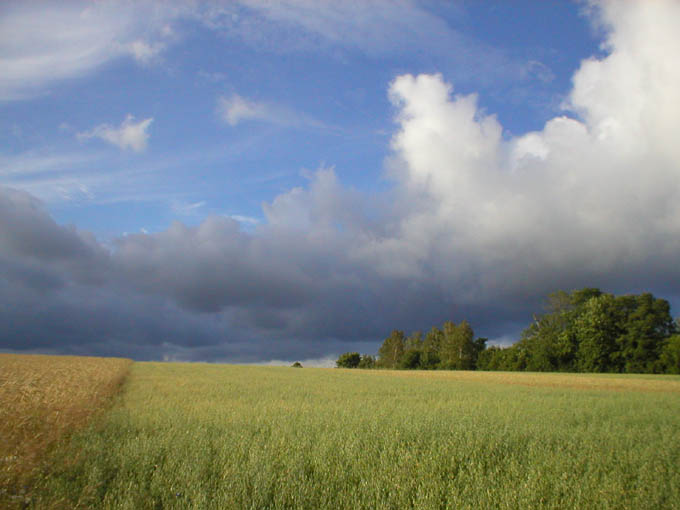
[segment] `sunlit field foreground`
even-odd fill
[[[20,355],[0,354],[0,508],[19,508],[24,505],[32,482],[45,468],[48,451],[69,433],[85,425],[90,417],[104,406],[111,396],[117,392],[131,364],[131,360],[112,358],[96,358],[65,356]]]
[[[31,506],[40,508],[181,509],[317,509],[570,508],[645,509],[680,508],[680,377],[665,376],[602,376],[451,372],[402,372],[229,366],[194,364],[136,363],[119,402],[100,423],[76,435],[54,460],[55,471],[44,480]]]

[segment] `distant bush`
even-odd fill
[[[292,367],[297,368],[303,368],[303,365],[299,362],[297,361],[291,365]]]

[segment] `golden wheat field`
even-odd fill
[[[128,359],[63,356],[0,354],[0,507],[6,507],[14,501],[20,500],[39,470],[47,452],[61,437],[86,423],[88,418],[105,404],[120,386],[132,362]]]

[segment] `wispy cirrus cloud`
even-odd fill
[[[188,202],[180,200],[172,200],[171,205],[172,211],[176,214],[182,216],[191,216],[195,215],[206,205],[205,201],[192,202]]]
[[[28,152],[9,156],[0,154],[0,175],[3,179],[20,178],[29,178],[49,174],[55,172],[60,172],[67,168],[79,168],[92,162],[94,157],[91,155],[77,154],[73,153],[67,154],[44,154],[37,152]]]
[[[260,223],[259,219],[254,217],[235,214],[231,214],[233,215],[229,215],[229,218],[239,222],[239,223],[247,225],[252,226],[256,225]]]
[[[88,131],[77,133],[77,138],[82,141],[94,138],[98,138],[118,147],[123,150],[131,150],[138,153],[143,151],[147,148],[149,136],[148,130],[154,118],[148,118],[135,122],[133,115],[128,114],[119,127],[117,128],[105,123],[99,125]]]
[[[275,53],[323,53],[342,60],[345,54],[355,52],[373,58],[410,57],[415,54],[426,54],[430,62],[439,68],[444,67],[457,75],[457,83],[468,82],[489,84],[501,80],[522,81],[536,76],[526,71],[527,63],[525,57],[517,57],[470,34],[464,9],[447,3],[448,19],[442,17],[425,2],[406,0],[390,0],[329,2],[308,0],[284,0],[277,2],[263,2],[256,0],[241,0],[237,2],[208,4],[194,14],[211,29],[228,38],[241,40],[259,50]]]
[[[330,46],[357,50],[373,56],[383,56],[428,47],[441,53],[453,43],[473,46],[473,41],[466,39],[442,19],[417,2],[406,0],[378,0],[370,2],[351,0],[340,2],[322,2],[306,0],[285,0],[277,2],[263,2],[256,0],[242,0],[229,3],[209,3],[197,11],[197,15],[210,29],[218,31],[229,37],[238,37],[260,48],[278,52],[323,50]]]
[[[160,60],[164,51],[182,37],[174,28],[187,20],[199,20],[209,29],[267,51],[281,52],[342,50],[360,52],[374,58],[422,52],[454,68],[467,71],[458,80],[474,75],[489,80],[508,74],[519,80],[527,76],[524,62],[515,61],[502,51],[465,34],[459,27],[452,26],[424,5],[407,0],[387,1],[312,2],[305,0],[286,0],[282,2],[265,2],[242,0],[237,2],[206,2],[199,5],[186,2],[148,2],[125,3],[106,1],[91,3],[70,2],[63,4],[24,2],[6,8],[0,20],[0,101],[21,100],[48,92],[50,86],[63,80],[87,76],[105,64],[126,57],[144,65]]]
[[[268,102],[252,100],[233,93],[231,96],[222,96],[218,97],[217,112],[222,120],[233,127],[243,122],[261,122],[290,127],[326,127],[323,123],[306,114],[282,105]]]
[[[62,80],[85,76],[108,62],[119,58],[130,57],[142,64],[147,64],[159,55],[173,38],[169,23],[180,13],[179,9],[143,2],[122,6],[114,2],[103,2],[90,3],[16,2],[13,6],[5,7],[0,19],[0,102],[26,99],[45,93],[52,84]]]
[[[134,57],[136,61],[142,64],[148,64],[158,57],[161,52],[166,48],[165,44],[160,42],[150,43],[140,39],[131,42],[127,44],[126,48],[130,54]]]
[[[52,205],[70,202],[109,203],[127,201],[145,201],[166,202],[174,198],[166,192],[158,191],[158,185],[147,182],[147,166],[140,168],[130,167],[110,169],[105,163],[111,159],[111,155],[106,151],[97,150],[61,151],[57,152],[53,148],[45,147],[41,149],[10,155],[0,155],[0,185],[23,189],[45,203]]]

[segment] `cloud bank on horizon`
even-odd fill
[[[505,130],[498,118],[480,105],[477,93],[461,93],[440,73],[398,74],[385,91],[395,118],[384,171],[390,182],[386,190],[364,190],[342,183],[340,168],[324,165],[307,174],[307,183],[282,191],[262,205],[263,220],[247,227],[225,214],[209,215],[195,225],[178,221],[156,232],[122,235],[104,243],[88,230],[57,224],[44,202],[16,185],[0,188],[0,312],[0,349],[131,356],[144,359],[189,359],[242,361],[322,359],[347,350],[373,351],[390,329],[422,327],[467,318],[480,334],[499,337],[517,331],[545,294],[555,290],[597,285],[612,291],[650,291],[672,300],[680,299],[680,148],[674,128],[680,115],[680,36],[673,21],[680,19],[679,1],[631,2],[613,0],[591,5],[590,17],[603,31],[602,54],[583,60],[561,105],[562,111],[539,130],[514,135]],[[233,129],[250,120],[311,129],[320,126],[298,111],[234,94],[217,96],[218,116]],[[289,10],[255,2],[247,8],[264,12],[263,23],[303,24],[310,35],[334,42],[341,38],[344,7],[317,17],[294,14],[308,4],[295,2]],[[104,123],[76,134],[82,142],[95,137],[136,153],[146,149],[152,116],[136,123],[130,115],[119,128]],[[0,79],[4,99],[17,99],[25,82],[37,91],[47,83],[14,58],[10,75]],[[129,55],[141,62],[162,57],[161,40],[174,37],[166,14],[157,14],[161,29]],[[385,53],[387,42],[359,29],[348,43]],[[97,67],[86,59],[49,79],[54,80]],[[221,11],[208,17],[219,30],[234,20]],[[133,48],[139,34],[130,29],[127,47]],[[359,20],[373,27],[369,8]],[[153,114],[154,129],[163,121]],[[96,51],[109,59],[110,49]],[[412,4],[397,2],[401,10]]]

